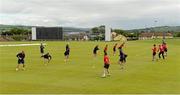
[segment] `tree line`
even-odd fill
[[[7,30],[1,33],[1,35],[7,36],[8,34],[8,36],[17,35],[27,35],[31,34],[31,30],[20,28],[13,28],[9,30]]]

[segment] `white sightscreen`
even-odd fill
[[[32,40],[36,40],[37,39],[36,36],[36,27],[32,27]]]
[[[105,41],[111,41],[111,28],[110,27],[106,25],[105,28]]]

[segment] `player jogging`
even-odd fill
[[[93,50],[93,54],[95,58],[97,56],[97,52],[99,49],[98,45],[96,45]]]
[[[167,57],[167,52],[168,48],[167,50],[167,44],[165,42],[161,45],[163,46],[165,56]]]
[[[70,50],[70,48],[68,44],[66,45],[66,49],[64,53],[65,58],[65,62],[67,62],[69,58]]]
[[[45,54],[40,57],[43,57],[44,59],[44,63],[46,66],[48,62],[49,63],[52,58],[52,56],[48,53]],[[46,61],[47,61],[47,62],[46,63]]]
[[[103,72],[102,77],[110,76],[109,68],[110,64],[110,61],[108,55],[107,57],[107,53],[105,53],[104,56],[104,68]]]
[[[19,53],[15,56],[18,58],[18,64],[16,68],[16,70],[17,72],[20,68],[21,63],[23,66],[22,70],[25,70],[25,66],[24,62],[25,64],[24,57],[25,59],[25,55],[24,51],[23,51]]]
[[[155,44],[154,43],[152,50],[153,53],[152,54],[153,58],[152,59],[153,62],[156,58],[156,55],[157,49]]]
[[[123,65],[127,62],[126,61],[127,56],[123,51],[122,49],[124,45],[124,43],[118,48],[119,50],[120,55],[118,56],[120,56],[119,63],[121,68],[119,69],[124,69]]]
[[[45,48],[43,44],[41,42],[40,48],[40,52],[42,56],[44,53],[44,48]]]
[[[113,55],[117,54],[116,53],[116,51],[117,43],[116,43],[113,48]]]
[[[159,53],[159,59],[161,59],[161,54],[164,60],[165,59],[164,54],[164,49],[162,45],[159,45],[158,51]]]

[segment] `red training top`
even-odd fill
[[[158,51],[157,50],[157,48],[155,47],[151,50],[154,52]]]
[[[167,48],[166,44],[164,44],[162,45],[164,49],[168,49]]]
[[[106,54],[106,56],[104,56],[104,64],[109,64],[109,58]]]
[[[160,52],[164,52],[164,49],[162,45],[159,47]]]

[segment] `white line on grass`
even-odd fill
[[[36,46],[41,44],[37,43],[35,44],[12,44],[0,45],[0,47],[8,47],[21,46]],[[42,44],[45,45],[47,44]]]

